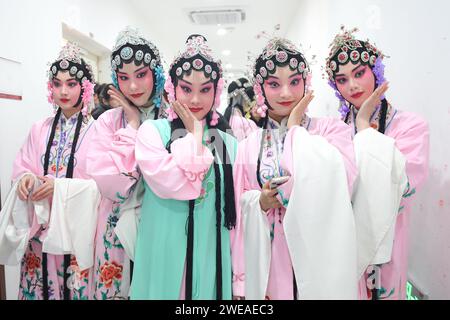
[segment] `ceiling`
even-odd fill
[[[142,32],[146,36],[159,47],[166,61],[169,65],[176,54],[184,48],[185,41],[190,34],[201,34],[205,36],[215,56],[220,58],[226,70],[227,75],[233,78],[243,75],[248,68],[248,53],[258,54],[267,41],[263,39],[257,39],[256,35],[262,31],[272,33],[276,24],[280,24],[280,29],[276,34],[280,36],[285,35],[299,7],[299,0],[237,0],[233,2],[217,0],[190,0],[186,1],[168,0],[159,1],[131,0],[130,2],[142,16],[143,20],[148,22]],[[215,9],[234,9],[237,8],[245,11],[245,22],[238,24],[225,24],[221,26],[227,30],[227,34],[221,36],[216,33],[220,26],[214,25],[199,25],[192,23],[189,17],[189,12],[194,10]],[[226,56],[221,53],[225,50],[229,50],[230,54]]]

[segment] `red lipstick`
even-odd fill
[[[287,107],[291,106],[294,101],[287,101],[285,102],[279,102],[279,104],[284,106]]]
[[[362,96],[364,92],[361,92],[357,93],[351,96],[353,99],[357,99],[361,97]]]
[[[132,97],[136,99],[140,98],[143,94],[144,93],[138,93],[136,94],[131,94]]]

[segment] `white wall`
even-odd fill
[[[410,277],[433,298],[450,298],[450,188],[448,164],[450,157],[450,148],[446,148],[444,139],[449,136],[450,116],[450,101],[446,96],[450,66],[447,61],[450,56],[450,27],[446,13],[450,11],[450,4],[443,0],[428,2],[398,0],[394,1],[384,0],[301,0],[296,18],[291,26],[287,37],[296,41],[301,41],[309,53],[317,55],[317,64],[313,66],[313,83],[317,97],[309,108],[312,115],[320,116],[329,115],[337,116],[337,102],[331,90],[322,79],[320,68],[328,51],[328,45],[343,22],[348,27],[358,26],[361,30],[360,36],[374,41],[384,52],[393,58],[386,60],[386,75],[390,83],[388,98],[398,108],[419,113],[429,121],[431,133],[430,177],[427,184],[417,195],[411,221]],[[0,176],[3,201],[9,188],[12,165],[15,155],[23,142],[32,123],[50,114],[51,109],[46,100],[46,73],[47,63],[57,57],[61,41],[61,25],[63,21],[87,35],[92,33],[93,39],[110,49],[119,30],[129,24],[140,28],[144,35],[152,39],[152,35],[163,30],[151,29],[148,23],[133,6],[133,2],[122,0],[63,0],[59,1],[41,0],[22,0],[12,1],[0,0],[0,56],[6,54],[22,63],[23,101],[0,100],[0,138]],[[18,269],[7,267],[7,296],[10,300],[17,297]],[[100,81],[109,81],[107,59],[99,62],[105,71],[100,77]],[[157,43],[164,54],[169,40],[168,36],[165,43]]]
[[[448,60],[450,56],[450,23],[448,17],[450,2],[443,0],[426,1],[408,0],[341,0],[337,1],[321,0],[304,0],[300,5],[296,18],[287,35],[292,40],[301,42],[305,48],[312,46],[311,52],[318,55],[318,63],[313,68],[313,85],[317,95],[309,109],[311,114],[317,116],[331,115],[338,116],[337,110],[338,104],[332,90],[322,78],[320,66],[324,65],[324,60],[329,51],[328,46],[343,23],[348,29],[355,26],[360,29],[358,36],[364,40],[368,38],[391,58],[385,60],[386,68],[386,77],[390,83],[390,88],[387,94],[389,100],[397,108],[418,113],[426,118],[430,127],[430,176],[427,183],[417,195],[411,215],[409,267],[409,277],[432,299],[450,299],[450,172],[448,168],[450,157],[450,149],[446,140],[450,135],[450,104],[448,94],[450,67]]]
[[[9,1],[0,0],[0,56],[6,56],[22,63],[21,72],[23,100],[19,101],[0,99],[0,117],[2,124],[0,128],[0,177],[3,202],[9,189],[12,166],[15,156],[26,137],[29,129],[34,122],[51,114],[51,106],[47,103],[46,92],[46,76],[47,64],[57,57],[61,45],[63,21],[86,35],[93,34],[93,39],[109,49],[113,46],[117,33],[127,25],[132,25],[140,28],[145,35],[145,21],[133,7],[129,5],[128,1],[114,0],[70,0],[57,1],[43,0],[38,1],[28,0]],[[7,299],[16,299],[18,290],[18,270],[14,267],[6,267]],[[100,81],[110,81],[108,62],[100,61],[103,66],[104,73],[100,76]]]

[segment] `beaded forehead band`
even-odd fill
[[[339,69],[339,65],[345,65],[350,61],[354,64],[360,63],[364,65],[369,65],[370,67],[374,67],[378,58],[384,59],[385,55],[367,40],[365,41],[357,40],[354,35],[359,29],[355,28],[346,31],[344,26],[341,26],[341,33],[337,34],[330,45],[330,52],[326,62],[325,70],[330,80],[332,80]]]
[[[181,78],[186,73],[190,73],[192,69],[204,72],[206,77],[209,77],[215,81],[222,77],[223,69],[222,71],[221,60],[212,58],[212,51],[208,45],[205,38],[200,35],[193,35],[186,42],[186,50],[180,53],[174,60],[170,67],[171,72],[175,71],[176,77]]]
[[[129,63],[134,60],[135,65],[140,65],[142,62],[153,70],[157,67],[161,65],[161,59],[159,51],[153,43],[147,40],[140,34],[138,30],[128,26],[124,30],[120,32],[116,40],[116,42],[112,50],[111,61],[111,67],[113,72],[122,67],[124,63]]]
[[[69,71],[69,74],[74,77],[77,81],[81,83],[87,80],[94,83],[94,78],[91,66],[82,60],[81,55],[81,50],[77,44],[71,42],[67,42],[67,44],[62,48],[56,61],[51,64],[50,69],[48,73],[49,80],[51,80],[57,75],[58,71]]]
[[[272,74],[275,73],[276,66],[283,66],[288,65],[291,70],[295,70],[302,75],[303,79],[306,80],[310,71],[310,67],[304,56],[294,44],[288,40],[283,38],[276,37],[271,39],[263,50],[262,54],[257,58],[253,66],[253,75],[259,84],[263,84],[266,79]]]

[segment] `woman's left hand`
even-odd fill
[[[39,180],[43,181],[42,185],[32,194],[31,199],[33,201],[39,201],[49,197],[53,195],[54,187],[54,179],[52,178],[47,177],[43,176],[45,177],[38,177]]]
[[[302,119],[306,109],[314,97],[313,93],[315,91],[311,91],[305,94],[305,95],[293,109],[290,114],[288,120],[287,127],[289,130],[292,126],[299,125],[300,125]]]
[[[364,101],[359,110],[356,119],[356,126],[358,131],[361,131],[365,129],[370,127],[370,118],[374,112],[376,107],[381,104],[381,98],[389,87],[387,81],[380,86]]]

